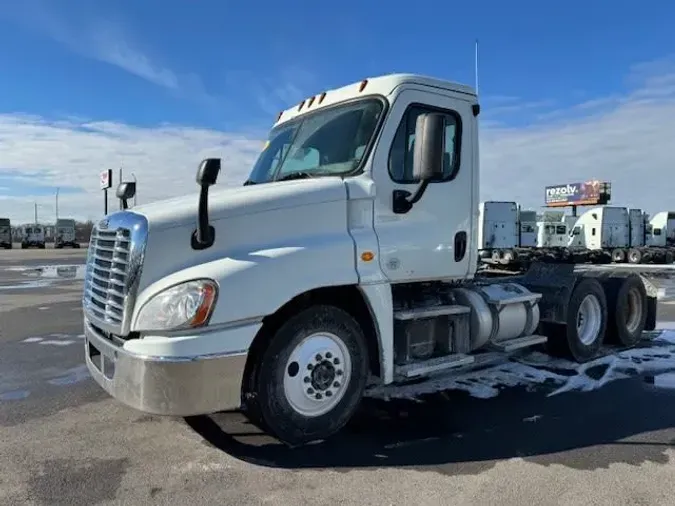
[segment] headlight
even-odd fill
[[[210,280],[193,280],[173,286],[155,295],[143,305],[136,320],[135,330],[140,331],[163,330],[175,330],[198,327],[207,323],[214,307],[217,296],[217,286],[215,282]]]

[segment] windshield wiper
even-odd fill
[[[296,172],[292,172],[278,179],[275,180],[278,181],[287,181],[291,180],[302,179],[312,178],[315,176],[314,175],[308,172],[302,171],[298,171]]]
[[[249,179],[247,179],[243,184],[243,186],[258,184],[256,182]]]

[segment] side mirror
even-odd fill
[[[413,174],[420,183],[414,195],[405,190],[393,190],[393,212],[397,214],[404,214],[410,211],[414,205],[421,199],[431,181],[442,176],[443,172],[443,164],[446,158],[445,153],[445,130],[446,124],[444,115],[437,113],[425,113],[418,116],[416,123],[413,157]]]
[[[208,158],[203,160],[200,164],[197,172],[196,181],[200,186],[210,186],[215,185],[219,173],[221,168],[221,160],[218,158]]]
[[[196,180],[200,187],[200,193],[198,206],[197,227],[191,237],[191,245],[193,249],[198,250],[206,249],[212,246],[215,240],[215,228],[209,224],[208,209],[208,190],[210,186],[215,185],[219,173],[221,168],[221,160],[218,158],[209,158],[203,160],[200,164],[196,176]]]
[[[426,113],[418,116],[416,124],[413,166],[413,173],[415,177],[421,181],[429,181],[441,176],[443,173],[443,166],[445,150],[445,131],[446,123],[444,114],[434,113]]]
[[[134,197],[136,190],[136,182],[131,182],[123,182],[119,184],[116,190],[116,195],[118,199],[120,199],[122,205],[122,209],[128,209],[128,200]]]

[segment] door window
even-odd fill
[[[431,182],[442,182],[449,181],[455,178],[458,172],[460,165],[461,133],[461,120],[459,114],[453,111],[435,109],[419,105],[411,105],[405,113],[395,135],[389,155],[389,174],[393,181],[400,184],[413,184],[418,182],[413,175],[413,155],[414,151],[416,122],[419,115],[426,112],[440,112],[445,114],[445,153],[443,165],[443,176]]]

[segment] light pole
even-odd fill
[[[59,212],[59,192],[60,188],[57,187],[55,197],[55,208],[56,222],[58,222]]]

